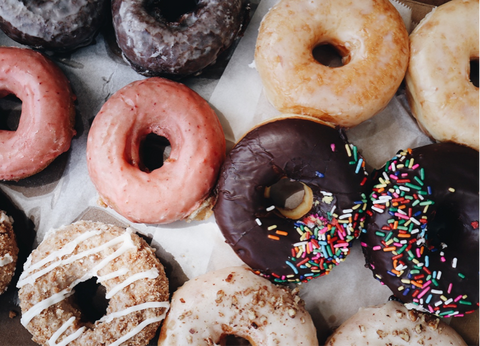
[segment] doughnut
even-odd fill
[[[367,174],[364,168],[365,162],[355,146],[348,144],[342,132],[324,124],[315,118],[291,115],[286,115],[259,125],[244,136],[229,153],[222,168],[216,190],[217,200],[214,211],[216,221],[227,242],[244,262],[261,275],[277,283],[300,283],[327,274],[337,265],[343,261],[349,253],[352,242],[358,237],[363,227],[368,193],[367,186]]]
[[[115,93],[102,107],[92,123],[87,142],[87,162],[89,175],[104,202],[131,222],[154,223],[162,224],[188,218],[197,220],[212,213],[204,212],[212,204],[211,193],[225,156],[226,144],[224,133],[216,114],[204,99],[183,84],[157,77],[153,77],[145,80],[133,82]],[[151,133],[166,138],[171,146],[171,153],[160,168],[150,171],[143,164],[140,149],[142,142]]]
[[[12,39],[22,44],[28,45],[33,48],[64,52],[90,44],[104,22],[107,9],[107,0],[31,0],[27,1],[19,0],[1,0],[0,5],[0,29]]]
[[[360,308],[358,312],[342,324],[328,339],[325,346],[341,346],[354,345],[358,346],[375,345],[391,345],[406,346],[410,345],[467,346],[465,342],[455,330],[439,318],[428,314],[412,310],[408,310],[403,304],[392,300],[385,304],[373,307],[365,308]]]
[[[38,247],[30,255],[18,282],[20,305],[22,312],[21,323],[33,336],[33,340],[39,344],[47,346],[54,345],[147,345],[149,340],[153,338],[163,319],[169,306],[168,300],[169,296],[168,283],[163,267],[155,255],[155,250],[129,228],[125,229],[97,222],[87,221],[79,221],[48,233]],[[77,306],[73,295],[77,285],[94,277],[106,291],[105,298],[109,300],[106,314],[98,320],[83,322],[82,312]]]
[[[388,0],[282,0],[268,12],[261,22],[257,39],[255,53],[255,65],[263,84],[266,96],[273,106],[283,113],[305,114],[320,118],[324,121],[343,127],[352,127],[370,118],[385,107],[394,95],[402,81],[407,67],[409,54],[408,34],[400,15]],[[342,58],[342,66],[330,67],[320,63],[314,58],[313,51],[319,47],[334,47]]]
[[[47,167],[55,158],[69,149],[72,139],[75,134],[74,126],[75,116],[74,101],[75,97],[71,90],[69,82],[61,70],[50,60],[40,53],[28,49],[8,47],[0,47],[0,98],[13,94],[22,101],[22,110],[20,120],[16,131],[0,131],[0,180],[19,180],[37,173]]]
[[[316,330],[310,315],[306,310],[303,302],[297,294],[299,289],[293,290],[275,285],[244,267],[228,267],[204,274],[194,279],[188,281],[173,294],[171,302],[171,307],[161,329],[158,345],[224,345],[225,339],[229,336],[235,336],[248,340],[252,346],[269,345],[306,345],[311,346],[318,345]]]
[[[8,287],[15,273],[19,250],[17,244],[15,234],[12,225],[14,219],[7,215],[4,211],[0,210],[0,294],[4,293]]]
[[[428,135],[439,142],[450,141],[462,144],[479,150],[479,89],[470,80],[471,61],[479,60],[479,0],[452,0],[436,8],[422,20],[410,36],[410,61],[406,76],[406,84],[407,98],[411,109],[421,128]]]
[[[368,211],[369,216],[366,226],[366,232],[360,236],[367,267],[371,269],[375,278],[389,287],[397,298],[411,307],[431,313],[441,317],[462,316],[478,309],[479,289],[478,275],[479,271],[479,161],[478,152],[473,149],[453,143],[439,143],[401,151],[373,175],[373,189],[370,197],[371,205]]]
[[[192,1],[185,0],[169,5],[160,2],[139,0],[113,0],[112,5],[112,13],[116,39],[124,57],[134,70],[146,76],[154,76],[181,77],[198,73],[208,66],[214,63],[219,55],[232,44],[241,31],[248,16],[246,0],[204,0]]]

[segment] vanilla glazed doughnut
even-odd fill
[[[210,272],[188,281],[173,294],[171,302],[171,307],[161,329],[158,345],[224,345],[225,339],[229,334],[248,340],[253,346],[282,345],[306,345],[311,346],[318,345],[316,330],[310,315],[306,310],[303,302],[298,295],[298,291],[275,285],[244,267],[229,267]]]
[[[282,0],[270,10],[261,22],[255,50],[255,65],[261,78],[267,98],[282,113],[306,114],[343,127],[352,127],[368,119],[385,107],[394,95],[402,81],[407,67],[409,54],[408,35],[404,24],[398,12],[388,0],[319,0],[315,1],[303,0]],[[323,45],[333,45],[343,58],[343,67],[328,67],[316,61],[312,53],[314,48]]]
[[[407,94],[410,107],[420,126],[428,135],[438,141],[450,141],[466,145],[479,151],[479,89],[470,80],[470,60],[479,60],[479,0],[452,0],[436,8],[422,20],[410,36],[410,61],[406,77]]]
[[[217,199],[214,211],[216,221],[227,242],[244,262],[260,274],[277,283],[304,282],[329,273],[334,267],[346,259],[352,243],[359,235],[363,227],[367,198],[367,174],[364,168],[365,162],[354,145],[348,144],[341,131],[325,125],[315,118],[288,115],[262,124],[253,129],[240,140],[226,157],[216,189]],[[287,208],[280,195],[291,188],[298,185],[304,197],[298,207],[292,205]]]
[[[59,345],[98,345],[102,344],[115,345],[147,345],[149,340],[153,338],[169,307],[168,280],[165,275],[163,267],[155,254],[155,250],[129,228],[125,229],[97,222],[80,221],[48,233],[37,249],[32,252],[24,266],[24,270],[17,284],[22,314],[21,322],[33,336],[34,341],[44,346]],[[76,285],[95,277],[106,290],[105,298],[109,300],[106,314],[94,323],[82,321],[82,311],[77,308],[72,298]]]
[[[63,52],[90,44],[99,30],[104,21],[107,8],[107,0],[31,0],[27,1],[15,0],[1,0],[0,5],[0,28],[7,36],[20,43],[39,49],[45,49]]]
[[[389,287],[398,299],[416,308],[442,317],[462,316],[478,309],[479,295],[479,228],[479,163],[478,152],[473,149],[453,143],[439,143],[400,152],[375,174],[371,196],[370,218],[366,227],[366,232],[360,236],[368,268],[372,270],[374,277]]]
[[[4,97],[9,94],[13,94],[22,101],[22,110],[20,120],[16,131],[0,131],[0,180],[19,180],[32,175],[46,168],[55,158],[69,149],[72,138],[75,134],[74,125],[75,110],[73,102],[75,98],[71,90],[69,82],[61,70],[50,60],[43,55],[30,49],[7,47],[0,47],[0,97]]]
[[[145,80],[133,82],[115,93],[103,106],[95,118],[88,136],[87,147],[87,161],[89,174],[103,201],[130,221],[148,223],[168,223],[186,218],[193,219],[208,216],[211,205],[211,191],[216,181],[220,167],[224,160],[226,147],[223,130],[215,113],[205,100],[192,90],[182,84],[158,77],[154,77]],[[150,171],[144,167],[140,153],[140,146],[145,137],[151,133],[165,137],[172,147],[170,155],[160,168]]]
[[[4,212],[0,210],[0,294],[4,293],[8,287],[15,273],[19,250],[17,244],[15,234],[12,225],[13,219]]]
[[[358,312],[342,324],[328,339],[325,346],[347,346],[351,345],[362,346],[381,346],[388,345],[407,346],[412,345],[435,346],[468,346],[465,342],[455,330],[439,318],[431,315],[407,309],[404,305],[395,301],[389,301],[388,303],[374,307],[364,308],[360,308]]]
[[[136,72],[149,76],[155,76],[182,77],[197,73],[215,62],[219,54],[229,47],[240,33],[248,16],[247,0],[209,0],[189,1],[181,1],[169,7],[154,1],[132,0],[113,0],[112,5],[113,22],[118,45],[121,49],[125,58]]]

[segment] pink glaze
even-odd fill
[[[196,93],[182,84],[161,78],[151,78],[145,80],[133,82],[115,93],[104,105],[94,120],[88,136],[87,149],[87,161],[90,177],[105,203],[131,221],[146,223],[168,223],[185,218],[199,208],[203,201],[208,197],[216,181],[220,167],[225,157],[225,137],[219,121],[215,113],[205,101]],[[148,173],[140,169],[140,143],[150,133],[167,138],[171,145],[171,154],[161,167]]]
[[[32,175],[42,170],[59,155],[69,149],[72,137],[76,134],[73,128],[75,112],[73,104],[74,98],[70,88],[69,82],[63,73],[56,65],[41,54],[29,49],[6,47],[0,47],[0,98],[12,93],[22,101],[22,110],[18,127],[16,131],[0,130],[0,180],[19,180]]]

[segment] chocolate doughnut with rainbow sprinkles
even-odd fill
[[[300,283],[327,274],[337,265],[346,259],[352,243],[359,235],[363,227],[367,205],[367,175],[364,161],[356,147],[347,142],[341,131],[329,126],[314,118],[294,115],[287,115],[262,123],[245,135],[230,152],[223,166],[216,189],[217,201],[214,210],[216,221],[223,234],[238,256],[257,273],[276,283]]]
[[[389,287],[397,298],[412,307],[441,317],[462,316],[478,309],[479,293],[479,156],[476,150],[453,143],[439,143],[401,151],[382,168],[373,174],[373,190],[370,196],[371,204],[367,212],[370,216],[365,231],[360,237],[367,267],[372,270],[374,277]]]

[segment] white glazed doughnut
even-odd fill
[[[207,273],[187,282],[173,294],[170,310],[163,324],[158,345],[217,345],[222,343],[227,335],[234,335],[248,340],[253,346],[280,345],[300,345],[311,346],[318,345],[315,328],[310,315],[305,309],[302,301],[294,292],[287,288],[274,285],[245,267],[230,267]]]
[[[440,6],[427,15],[415,29],[410,36],[410,62],[406,76],[406,82],[409,102],[414,115],[425,132],[438,141],[451,141],[469,146],[479,151],[479,89],[470,82],[470,61],[479,59],[479,0],[453,0]]]
[[[408,63],[408,34],[400,15],[388,0],[375,1],[371,0],[283,0],[270,10],[261,23],[255,53],[255,64],[264,85],[266,96],[277,109],[284,113],[305,114],[314,116],[331,123],[345,127],[352,127],[371,117],[386,106],[402,82]],[[343,67],[329,67],[321,64],[314,59],[313,48],[323,44],[331,44],[343,55]]]
[[[434,346],[468,346],[456,331],[439,318],[413,310],[409,310],[401,303],[394,301],[390,301],[382,306],[367,308],[362,308],[354,315],[342,324],[329,338],[326,343],[326,346],[348,346],[352,345],[359,346],[383,346],[387,345],[406,346],[411,345]]]

